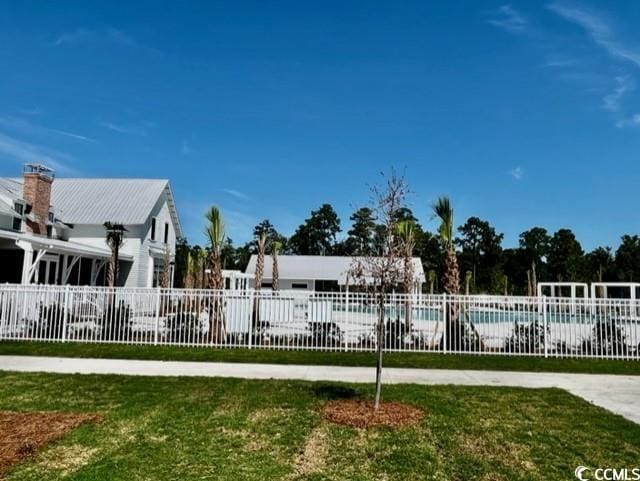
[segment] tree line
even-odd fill
[[[536,282],[544,281],[585,282],[602,281],[634,282],[640,279],[640,235],[623,235],[619,246],[615,251],[606,245],[586,252],[570,228],[562,228],[552,233],[543,227],[535,226],[521,233],[517,247],[503,247],[504,234],[498,232],[488,221],[472,216],[459,226],[448,225],[449,232],[432,232],[424,228],[409,207],[401,207],[395,214],[394,222],[412,226],[414,242],[413,255],[421,259],[427,279],[426,290],[437,293],[447,289],[442,285],[447,263],[451,263],[453,254],[458,265],[460,279],[448,281],[458,282],[462,291],[472,293],[507,294],[521,295],[534,294]],[[340,236],[344,231],[341,221],[332,205],[324,204],[309,214],[289,238],[280,232],[271,222],[265,219],[254,227],[252,240],[240,246],[234,246],[233,241],[227,237],[215,250],[223,269],[245,269],[251,255],[259,252],[259,240],[264,237],[269,245],[277,246],[280,254],[371,256],[379,252],[384,241],[385,228],[376,218],[374,211],[369,207],[358,208],[350,215],[346,235]],[[176,287],[183,287],[188,276],[198,276],[199,267],[191,265],[201,259],[202,279],[211,251],[210,247],[191,246],[182,238],[176,248]],[[453,210],[451,205],[441,207]]]

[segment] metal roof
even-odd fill
[[[6,215],[15,216],[14,203],[15,200],[21,198],[22,190],[22,183],[16,179],[0,177],[0,213]]]
[[[345,284],[347,275],[357,258],[349,256],[316,256],[294,255],[278,255],[278,270],[280,279],[307,280],[328,280],[337,281],[341,284]],[[413,264],[414,275],[417,282],[425,282],[425,277],[421,260],[415,256],[412,260]],[[268,280],[272,278],[272,259],[271,255],[266,255],[263,278]],[[256,266],[257,256],[252,254],[245,273],[254,274]]]
[[[8,239],[18,241],[25,241],[31,244],[35,247],[45,249],[54,252],[78,254],[107,259],[111,257],[111,252],[107,247],[103,248],[82,244],[75,242],[66,241],[39,236],[27,233],[22,233],[10,231],[0,230],[0,238]],[[122,252],[118,255],[121,260],[133,261],[133,256]]]
[[[168,180],[154,179],[56,178],[52,184],[51,203],[58,218],[67,224],[78,224],[101,225],[106,222],[113,222],[128,225],[137,225],[144,224],[161,195],[166,192],[168,205],[176,230],[176,236],[181,237],[182,231],[170,186]],[[0,178],[0,196],[5,192],[8,197],[22,198],[22,178]]]

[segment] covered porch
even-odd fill
[[[27,233],[4,231],[0,231],[0,283],[68,285],[82,285],[101,286],[105,285],[107,266],[111,253],[108,249],[77,243],[37,236]],[[132,256],[120,254],[120,273],[127,273],[133,260]],[[124,279],[120,274],[117,284],[122,286]]]

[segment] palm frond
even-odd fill
[[[437,218],[440,219],[440,225],[438,229],[438,232],[442,242],[447,249],[453,249],[453,237],[454,215],[453,209],[449,197],[443,196],[437,199],[432,205],[433,218]]]
[[[224,221],[220,211],[216,206],[212,206],[205,214],[208,223],[205,229],[205,234],[213,251],[220,253],[226,238]]]

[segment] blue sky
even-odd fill
[[[234,242],[246,242],[255,223],[267,217],[286,235],[323,202],[333,203],[346,227],[350,213],[369,199],[367,185],[392,166],[405,171],[414,192],[410,204],[425,226],[434,229],[427,206],[439,194],[451,195],[459,223],[472,214],[490,220],[505,236],[505,245],[515,245],[518,233],[532,226],[572,227],[586,248],[617,244],[620,234],[638,232],[638,195],[640,184],[640,32],[640,4],[634,1],[589,3],[555,0],[544,2],[301,2],[14,2],[3,5],[0,28],[0,175],[17,175],[26,160],[52,164],[60,176],[169,177],[189,241],[202,242],[203,211],[212,203],[222,207]]]

